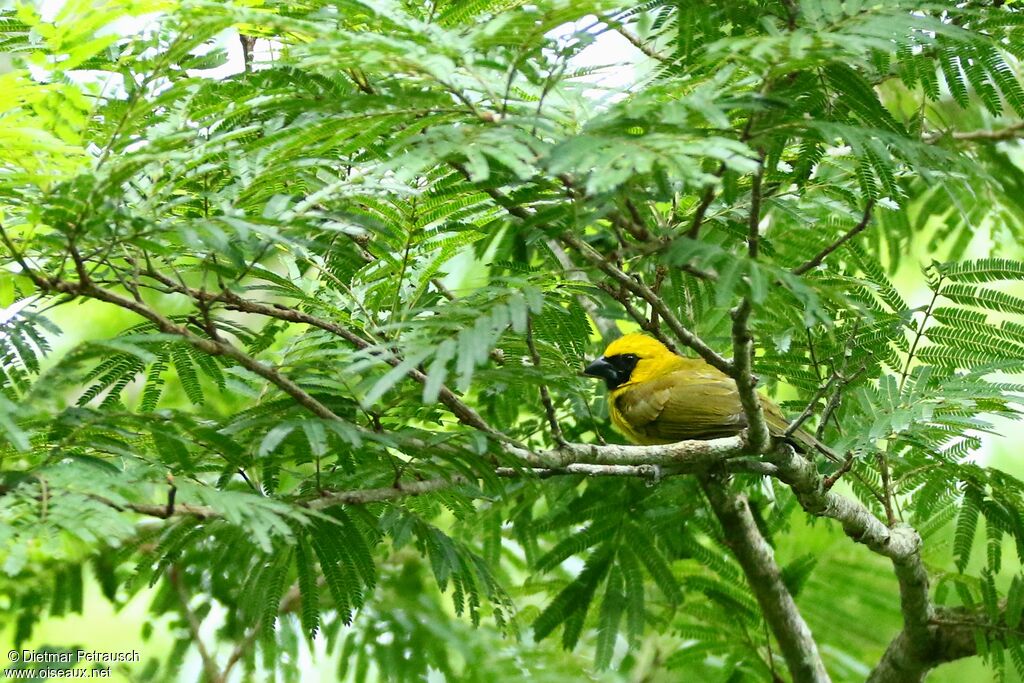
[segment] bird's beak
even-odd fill
[[[610,363],[603,357],[599,357],[588,365],[584,370],[584,375],[597,378],[601,378],[610,381],[617,381],[618,377],[618,369]]]

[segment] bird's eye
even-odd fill
[[[635,354],[626,354],[625,357],[627,360],[634,361],[638,360],[640,358]]]

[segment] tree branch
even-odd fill
[[[267,380],[289,395],[298,403],[317,416],[327,420],[344,421],[340,417],[306,392],[286,376],[274,368],[262,364],[233,345],[222,340],[204,338],[192,332],[185,326],[174,322],[143,303],[117,294],[97,286],[87,279],[74,283],[54,278],[43,278],[37,275],[39,286],[45,290],[86,297],[113,304],[133,312],[150,321],[162,332],[180,337],[197,349],[212,356],[226,356],[233,359],[243,367]]]
[[[548,420],[552,438],[556,444],[560,445],[565,443],[555,408],[546,384],[542,382],[539,385],[539,391],[543,406]],[[532,317],[527,318],[526,341],[533,365],[539,372],[541,364],[541,358],[537,350],[533,334],[533,326]]]
[[[200,655],[208,683],[223,683],[224,677],[217,664],[216,660],[207,648],[200,635],[201,622],[190,606],[191,599],[181,579],[178,567],[173,564],[168,571],[168,577],[180,600],[183,613],[186,619],[192,639]]]
[[[731,375],[731,364],[691,331],[685,327],[656,294],[641,282],[631,277],[611,263],[589,245],[567,230],[558,237],[561,242],[574,249],[585,259],[637,296],[645,300],[666,324],[683,344],[693,350],[711,365]],[[530,220],[533,216],[532,212],[518,205],[494,188],[481,188],[510,214],[523,220]],[[562,181],[571,191],[575,191],[570,179],[562,177]],[[456,168],[468,178],[468,172],[456,163]]]
[[[221,302],[229,309],[266,316],[286,321],[307,324],[329,332],[345,340],[358,349],[365,350],[372,346],[370,342],[343,326],[335,323],[280,304],[264,304],[244,299],[226,288],[217,294],[191,288],[175,281],[152,269],[146,269],[143,274],[159,282],[170,290],[183,294],[201,302]],[[474,410],[460,399],[447,386],[442,386],[438,394],[438,399],[463,423],[485,433],[494,438],[504,441],[508,438],[493,428]],[[427,375],[416,369],[411,369],[408,375],[421,384],[427,383]],[[402,358],[395,356],[384,357],[385,362],[394,367],[402,363]]]
[[[729,459],[747,455],[745,439],[741,436],[706,440],[690,440],[656,446],[608,445],[569,443],[558,449],[541,453],[534,453],[512,446],[506,446],[505,451],[518,459],[538,466],[559,468],[572,464],[613,465],[668,465],[687,468],[691,472],[700,472]]]
[[[745,298],[733,312],[733,370],[730,374],[736,383],[738,393],[747,421],[749,451],[760,454],[770,447],[771,437],[768,426],[765,420],[759,394],[756,390],[757,381],[752,372],[752,365],[754,349],[753,339],[747,324],[751,309],[749,299]]]
[[[671,444],[654,446],[605,445],[569,443],[550,451],[532,452],[510,444],[505,446],[505,451],[517,460],[530,464],[527,468],[500,467],[495,470],[499,477],[514,477],[535,474],[542,477],[583,474],[589,476],[635,476],[648,478],[705,472],[710,468],[724,466],[730,471],[770,474],[775,471],[763,463],[740,459],[746,454],[744,438],[738,436],[719,439],[683,441]],[[338,505],[361,505],[421,495],[472,482],[468,477],[457,475],[407,482],[400,481],[385,487],[326,492],[316,498],[293,500],[289,502],[311,509],[318,510]],[[205,520],[218,518],[222,514],[212,507],[178,502],[170,511],[166,504],[119,503],[94,494],[93,499],[113,508],[159,518],[190,516]]]
[[[604,272],[629,291],[646,301],[685,346],[689,347],[711,365],[728,374],[732,374],[731,363],[716,352],[694,333],[684,326],[659,297],[648,287],[625,273],[574,234],[567,232],[558,237],[562,242],[576,250],[581,256]]]
[[[599,314],[597,305],[589,298],[579,294],[576,299],[594,322],[603,340],[609,342],[621,334],[614,322]],[[574,265],[565,250],[557,240],[549,239],[544,242],[570,280],[592,284],[586,274]]]
[[[899,584],[901,605],[905,631],[911,639],[923,639],[923,630],[932,617],[928,576],[920,557],[921,539],[916,530],[905,524],[898,524],[891,528],[878,519],[873,513],[857,501],[830,491],[831,485],[820,476],[815,465],[795,452],[788,444],[780,443],[766,456],[778,468],[778,478],[790,486],[804,510],[813,515],[830,518],[839,522],[848,537],[891,560]]]
[[[751,260],[757,260],[759,253],[759,246],[761,211],[763,168],[763,155],[757,169],[753,174],[751,192],[751,205],[748,220],[748,255]]]
[[[715,185],[709,183],[706,188],[696,209],[693,216],[690,227],[686,233],[686,237],[693,239],[697,239],[701,230],[706,213],[708,209],[713,202],[716,195]],[[723,161],[716,176],[720,176],[724,172],[726,167]]]
[[[630,317],[643,329],[655,337],[674,353],[678,354],[679,350],[675,343],[663,333],[660,327],[634,307],[627,292],[621,289],[617,289],[607,283],[601,282],[598,287],[619,303]]]
[[[851,239],[867,228],[870,223],[875,199],[869,199],[865,207],[861,221],[855,226],[812,258],[792,270],[792,273],[796,275],[802,275],[821,264],[827,256]]]
[[[921,543],[920,537],[912,527],[902,523],[891,529],[858,501],[825,489],[823,477],[818,473],[815,463],[797,453],[787,443],[778,443],[764,457],[779,469],[778,478],[790,487],[804,510],[815,516],[830,518],[840,522],[846,535],[877,553],[894,561],[906,564],[920,563],[919,551]]]
[[[623,22],[613,17],[601,16],[599,18],[621,35],[632,45],[646,56],[661,62],[669,61],[668,58],[660,54],[648,45],[636,35],[628,30]]]
[[[743,570],[767,623],[777,640],[794,683],[830,681],[812,635],[782,579],[771,548],[758,529],[745,497],[729,491],[727,482],[707,477],[701,479],[701,484],[715,514],[723,528],[725,539]],[[732,312],[733,357],[730,374],[734,381],[747,422],[747,445],[751,453],[759,454],[770,450],[772,441],[756,386],[757,380],[753,373],[754,341],[749,326],[752,304],[749,292]],[[760,166],[753,176],[747,240],[749,259],[756,260],[759,254],[761,212],[762,170]]]
[[[912,631],[905,628],[891,642],[883,656],[868,678],[868,683],[921,683],[930,670],[941,664],[978,655],[978,638],[986,638],[995,632],[1005,631],[1005,605],[994,618],[967,607],[938,608],[930,621]],[[1024,635],[1018,627],[1016,634],[1018,638]]]
[[[803,424],[813,413],[819,402],[825,395],[837,380],[838,376],[834,373],[826,382],[819,387],[815,394],[798,417],[791,422],[783,434],[784,438],[790,436],[798,430]]]
[[[769,449],[771,441],[771,435],[763,413],[759,394],[756,390],[757,380],[753,373],[754,341],[749,328],[749,321],[752,310],[752,302],[748,293],[732,312],[733,323],[732,328],[733,356],[730,374],[735,381],[739,397],[747,422],[749,448],[754,453],[761,453]],[[763,170],[760,164],[754,175],[751,190],[751,204],[748,221],[748,256],[755,261],[759,252],[759,228],[761,220],[761,181]]]
[[[923,141],[927,143],[935,143],[947,137],[957,141],[971,141],[994,142],[1009,140],[1017,138],[1024,134],[1024,120],[999,129],[952,132],[945,131],[932,133],[923,137]]]
[[[745,496],[729,492],[727,482],[710,477],[701,477],[700,482],[713,511],[721,525],[725,542],[736,556],[766,620],[778,642],[794,683],[830,681],[825,669],[811,632],[784,583],[772,549],[757,527]]]

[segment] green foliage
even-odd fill
[[[31,643],[40,620],[82,610],[91,580],[115,606],[146,592],[151,617],[171,623],[171,651],[147,664],[146,680],[174,680],[195,644],[192,621],[215,621],[214,654],[240,680],[263,676],[297,680],[302,654],[323,644],[345,680],[419,680],[439,672],[450,680],[641,680],[665,670],[691,680],[769,680],[783,664],[756,602],[693,478],[535,477],[506,447],[556,448],[551,415],[568,442],[615,441],[600,392],[579,370],[616,331],[670,328],[608,273],[609,264],[655,293],[680,322],[727,356],[732,350],[730,310],[743,295],[752,302],[757,375],[791,416],[818,399],[807,427],[853,461],[840,487],[885,519],[879,490],[890,485],[901,515],[925,538],[937,602],[1002,618],[1001,632],[978,632],[979,652],[996,672],[1023,671],[1024,482],[985,462],[982,442],[1020,416],[1024,359],[1024,163],[1015,140],[1022,130],[1024,22],[1016,4],[833,1],[617,4],[596,0],[270,3],[136,2],[105,5],[74,0],[47,16],[27,5],[0,13],[0,456],[0,604],[15,644]],[[897,594],[874,561],[840,559],[785,539],[831,528],[793,530],[796,500],[769,479],[738,476],[837,680],[862,680],[892,635],[863,624],[899,624]],[[591,58],[619,30],[638,48],[615,67],[629,86],[612,86]],[[751,206],[759,202],[757,256],[749,248]]]

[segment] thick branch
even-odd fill
[[[757,381],[752,372],[754,345],[748,325],[751,308],[749,299],[745,298],[737,309],[733,310],[733,370],[731,374],[736,384],[738,393],[748,423],[748,440],[751,453],[762,453],[769,448],[771,440],[769,429],[764,417],[759,395],[756,389]]]
[[[905,629],[896,636],[868,678],[868,683],[921,683],[930,670],[941,664],[977,655],[979,631],[985,638],[1006,632],[1004,607],[995,618],[967,607],[951,608],[939,608],[928,624],[916,634]],[[1018,639],[1024,635],[1018,628],[1015,633]]]
[[[534,474],[544,477],[559,475],[618,476],[634,476],[657,479],[666,476],[706,472],[710,468],[724,465],[729,471],[771,474],[776,470],[769,464],[740,458],[746,453],[744,439],[738,436],[712,440],[694,440],[659,446],[597,445],[569,443],[555,450],[536,453],[508,444],[505,449],[509,455],[532,466],[525,468],[499,467],[495,471],[501,477],[517,477]],[[421,495],[472,482],[468,477],[456,475],[408,482],[397,482],[391,486],[324,493],[318,498],[292,501],[298,505],[317,510],[337,505],[361,505]],[[220,517],[220,512],[211,507],[178,502],[170,511],[165,504],[119,503],[94,495],[95,500],[115,508],[163,519],[173,516],[191,516],[206,520]]]
[[[760,606],[765,619],[777,640],[794,682],[821,682],[830,680],[822,661],[812,634],[784,583],[772,549],[758,529],[745,496],[731,493],[726,482],[709,478],[701,478],[701,484],[715,514],[721,524],[725,541],[735,555]]]
[[[813,515],[834,519],[840,523],[847,536],[892,561],[899,584],[904,627],[907,637],[919,642],[924,639],[927,626],[932,617],[928,576],[920,557],[921,538],[915,529],[902,523],[891,528],[878,519],[873,513],[856,500],[834,493],[818,473],[815,465],[798,454],[786,444],[780,444],[767,455],[769,460],[779,468],[778,478],[789,485],[803,508]]]
[[[668,465],[687,468],[691,472],[703,471],[726,460],[746,454],[746,444],[741,436],[707,440],[692,440],[654,446],[606,445],[568,443],[558,449],[541,453],[534,453],[512,446],[506,446],[506,452],[520,460],[536,466],[560,468],[572,464],[611,465]]]
[[[780,443],[766,454],[766,458],[779,469],[778,478],[791,488],[804,510],[816,516],[830,518],[840,522],[844,531],[851,539],[866,546],[873,551],[902,564],[919,563],[920,537],[912,527],[902,524],[890,529],[868,509],[858,501],[825,489],[823,477],[818,473],[816,464],[799,454],[785,443]]]
[[[736,384],[739,397],[748,424],[748,442],[753,453],[762,453],[770,447],[771,437],[764,415],[759,395],[756,390],[757,380],[753,373],[754,341],[749,326],[749,322],[752,310],[752,303],[749,293],[732,312],[733,323],[732,327],[733,357],[731,374]],[[759,253],[759,230],[761,219],[762,168],[760,164],[753,177],[751,192],[751,204],[748,220],[748,255],[751,260],[756,260]]]

